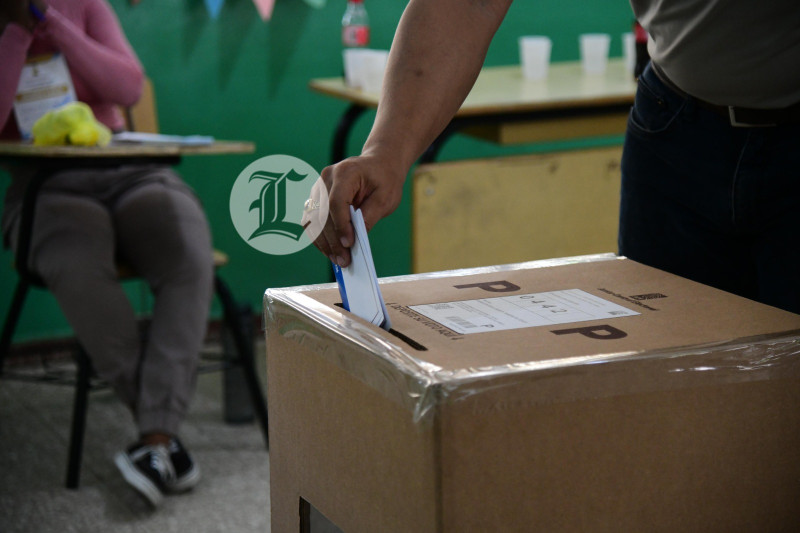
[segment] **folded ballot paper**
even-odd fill
[[[338,285],[344,308],[356,315],[386,330],[391,330],[391,325],[387,310],[379,287],[364,220],[360,209],[355,211],[350,205],[351,217],[355,232],[355,240],[350,250],[351,254],[351,264],[344,269],[334,263],[333,268]]]

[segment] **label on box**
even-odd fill
[[[558,291],[470,300],[408,306],[412,310],[425,316],[460,334],[465,334],[554,325],[638,315],[639,313],[598,297],[579,289],[567,289]]]

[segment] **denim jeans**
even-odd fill
[[[634,106],[630,114],[623,153],[619,253],[629,258],[717,288],[800,314],[800,124],[771,127],[732,127],[727,118],[697,105],[693,99],[681,97],[666,86],[649,66],[640,78]]]

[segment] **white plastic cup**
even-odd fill
[[[551,39],[545,36],[524,36],[519,38],[519,44],[520,62],[522,67],[523,77],[530,80],[541,80],[547,77],[550,60],[552,45]]]
[[[366,92],[380,92],[387,61],[388,59],[388,51],[362,48],[344,49],[343,55],[345,78],[345,82],[348,87],[360,89]]]
[[[343,50],[343,58],[345,78],[345,82],[347,86],[352,88],[361,89],[363,84],[363,59],[366,49],[358,48],[351,48]]]
[[[384,50],[367,50],[362,59],[362,90],[366,92],[375,93],[380,93],[388,59],[389,52]]]
[[[636,61],[636,51],[635,36],[633,32],[622,33],[622,35],[624,64],[627,72],[632,75],[634,72]]]
[[[597,33],[579,35],[581,58],[583,69],[586,74],[602,74],[606,71],[610,42],[610,35]]]

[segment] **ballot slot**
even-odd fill
[[[418,351],[426,351],[429,349],[424,345],[398,330],[391,328],[386,331],[404,342],[414,349]],[[343,309],[347,310],[343,302],[334,303],[334,305]]]

